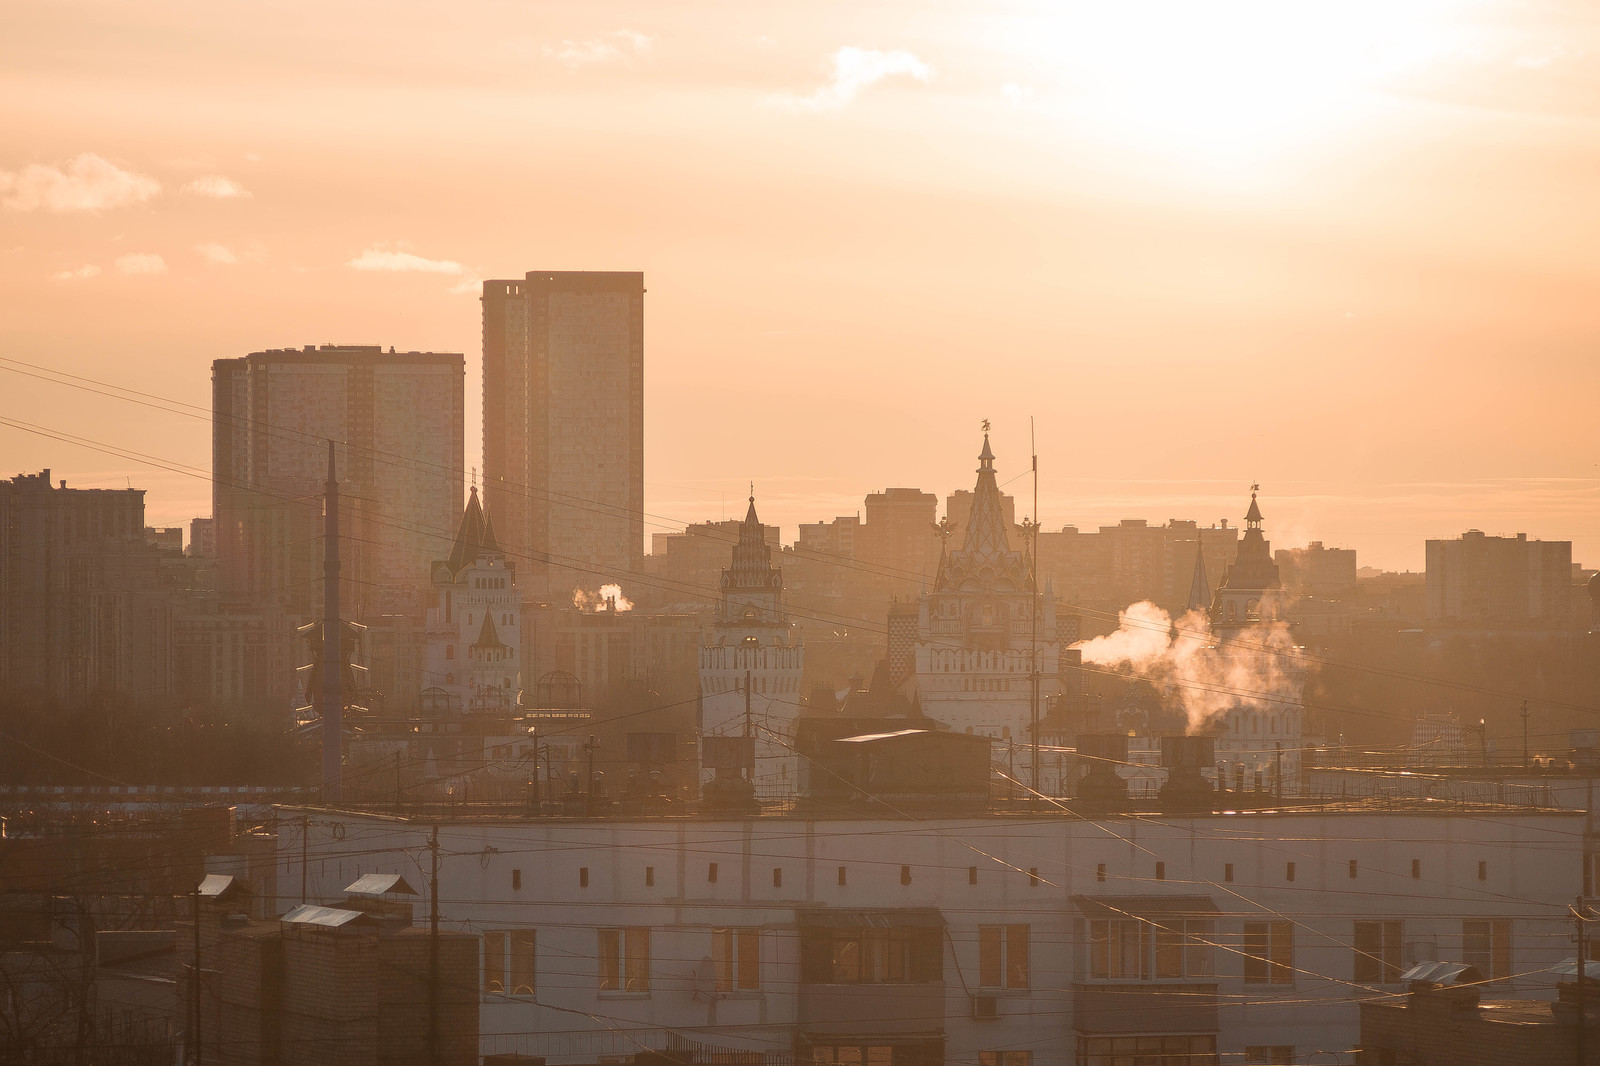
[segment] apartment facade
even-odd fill
[[[1461,960],[1481,969],[1494,995],[1546,996],[1555,988],[1543,972],[1570,954],[1568,904],[1581,889],[1584,812],[1418,803],[1379,810],[1359,804],[1273,812],[1080,818],[1058,811],[917,818],[448,819],[439,826],[441,918],[482,938],[481,1053],[543,1056],[550,1064],[591,1063],[690,1040],[735,1057],[759,1052],[851,1066],[1032,1066],[1326,1062],[1356,1046],[1359,1003],[1403,995],[1400,973],[1417,960]],[[311,898],[332,900],[353,876],[387,868],[426,841],[429,825],[347,811],[284,811],[310,819],[306,858]],[[298,837],[281,842],[277,883],[299,885],[302,857]]]
[[[521,280],[485,280],[483,292],[484,425],[485,501],[496,517],[504,549],[516,563],[525,596],[553,602],[570,600],[574,589],[592,590],[612,582],[627,587],[642,570],[644,534],[643,445],[643,273],[633,272],[531,271]]]

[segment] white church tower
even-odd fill
[[[781,569],[771,565],[771,548],[766,544],[752,495],[729,566],[722,571],[718,616],[698,656],[701,697],[699,730],[703,737],[753,736],[755,759],[754,783],[758,798],[778,797],[796,788],[797,761],[792,751],[794,720],[798,712],[804,647],[790,643],[790,625],[784,601]]]
[[[1038,670],[1040,714],[1045,700],[1059,693],[1060,646],[1054,593],[1048,585],[1039,593],[1037,626],[1034,617],[1034,562],[1025,552],[1012,549],[988,436],[985,432],[972,505],[960,550],[942,552],[933,590],[920,598],[914,669],[915,691],[924,714],[958,731],[1014,742],[1020,754],[1029,741],[1033,709],[1031,673]]]
[[[498,545],[489,515],[482,508],[474,485],[462,517],[450,557],[432,564],[433,601],[427,613],[423,697],[425,708],[435,714],[511,714],[517,705],[520,686],[521,606],[514,569]]]

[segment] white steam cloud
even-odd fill
[[[619,29],[585,40],[563,40],[559,46],[550,46],[545,49],[546,55],[574,69],[600,64],[629,61],[633,58],[645,55],[650,49],[653,40],[646,34],[627,29]]]
[[[574,588],[572,602],[575,607],[582,611],[602,612],[607,609],[608,601],[614,601],[614,609],[619,612],[629,611],[634,608],[633,602],[624,596],[620,585],[612,583],[603,585],[597,591],[587,591],[580,588]]]
[[[1305,680],[1287,624],[1277,621],[1252,625],[1246,636],[1234,641],[1218,642],[1203,611],[1189,611],[1175,625],[1168,612],[1146,600],[1121,611],[1118,631],[1078,644],[1084,663],[1114,668],[1159,685],[1184,709],[1190,733],[1202,730],[1216,717],[1239,706],[1281,710],[1289,702],[1300,702]]]

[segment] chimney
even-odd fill
[[[1162,736],[1162,763],[1168,772],[1168,779],[1158,792],[1159,801],[1165,810],[1176,812],[1208,812],[1215,809],[1215,794],[1212,785],[1202,776],[1201,769],[1210,767],[1214,759],[1215,738],[1207,736]]]
[[[1118,767],[1128,762],[1129,743],[1126,734],[1079,734],[1076,745],[1079,758],[1089,771],[1077,782],[1076,795],[1079,800],[1113,808],[1125,808],[1127,804],[1127,781],[1117,773]]]

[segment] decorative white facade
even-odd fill
[[[942,552],[933,590],[920,596],[913,685],[924,714],[959,731],[1022,743],[1028,740],[1033,711],[1031,674],[1039,675],[1039,712],[1042,717],[1046,700],[1059,692],[1058,668],[1060,647],[1057,629],[1055,597],[1048,584],[1038,598],[1039,617],[1035,626],[1033,560],[1026,552],[1013,550],[986,433],[966,531],[944,526],[944,536],[964,531],[961,549]]]
[[[781,569],[771,565],[770,554],[752,497],[728,566],[722,573],[718,617],[698,655],[701,696],[699,729],[702,736],[743,736],[747,733],[755,738],[755,786],[759,797],[777,797],[794,791],[798,784],[797,765],[792,749],[793,725],[799,706],[804,647],[789,642],[792,634],[784,599]]]
[[[432,565],[433,600],[427,612],[426,657],[423,685],[424,712],[435,714],[509,714],[517,704],[520,689],[521,605],[515,571],[498,544],[490,518],[481,505],[474,485],[463,513],[450,557]],[[447,696],[448,708],[437,706]]]

